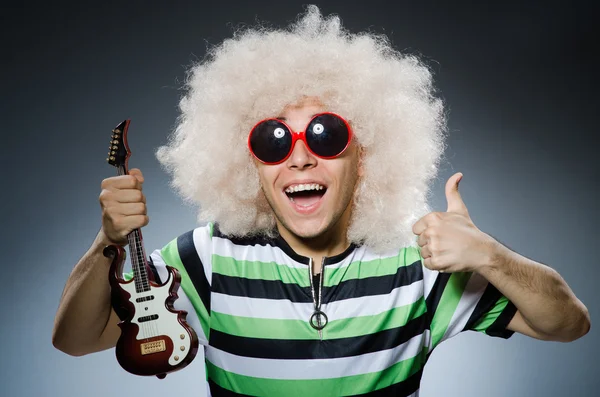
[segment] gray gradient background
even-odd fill
[[[75,359],[54,349],[51,343],[52,320],[68,273],[92,241],[100,226],[99,189],[101,180],[116,171],[104,162],[111,128],[125,118],[132,118],[129,140],[133,153],[129,166],[143,169],[150,223],[143,231],[148,252],[195,226],[195,213],[169,189],[167,177],[152,154],[164,142],[174,123],[185,68],[204,55],[207,43],[215,44],[231,34],[232,26],[260,19],[284,25],[302,11],[302,2],[255,1],[250,4],[225,2],[132,2],[112,3],[104,1],[82,5],[34,4],[3,6],[2,15],[2,163],[4,167],[2,202],[3,279],[0,338],[1,349],[0,396],[99,396],[138,394],[159,397],[175,391],[204,397],[203,360],[200,356],[186,369],[163,380],[130,376],[118,366],[112,350]],[[434,186],[433,208],[445,211],[444,182],[456,171],[465,173],[460,189],[476,225],[519,252],[556,268],[590,310],[593,323],[600,318],[598,299],[598,168],[596,141],[598,46],[592,3],[502,3],[496,7],[439,2],[336,2],[318,2],[324,13],[340,13],[344,24],[353,31],[368,29],[389,35],[396,47],[426,56],[449,110],[450,135],[446,161]],[[570,344],[537,341],[517,334],[508,341],[467,332],[441,345],[431,357],[422,380],[422,396],[599,396],[598,329],[593,326],[590,334]]]

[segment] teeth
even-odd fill
[[[292,193],[301,191],[312,190],[323,190],[324,188],[325,187],[319,184],[299,184],[287,188],[285,191],[287,193]]]

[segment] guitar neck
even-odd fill
[[[148,268],[141,230],[138,228],[131,231],[127,236],[131,259],[134,282],[135,282],[136,292],[144,292],[150,290],[150,282],[148,272]],[[128,172],[125,166],[118,166],[118,175],[126,175]]]

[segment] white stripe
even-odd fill
[[[481,297],[484,292],[488,282],[484,277],[477,273],[473,273],[468,281],[447,329],[441,341],[441,342],[454,336],[461,332],[474,310]]]
[[[212,243],[210,235],[210,230],[208,226],[194,228],[193,235],[193,240],[196,251],[202,263],[207,281],[208,281],[209,285],[212,285]]]
[[[288,360],[255,358],[239,356],[222,351],[211,346],[206,347],[206,357],[211,363],[224,370],[245,376],[273,379],[304,380],[334,378],[358,375],[382,371],[398,362],[412,358],[418,355],[427,344],[429,340],[429,330],[425,330],[423,334],[415,336],[406,342],[392,349],[369,353],[358,356],[328,359],[292,359]]]
[[[207,339],[204,333],[198,316],[195,309],[192,304],[187,295],[180,286],[176,292],[178,293],[178,297],[173,304],[175,310],[184,310],[188,312],[186,319],[187,323],[195,330],[201,345],[208,345]],[[160,253],[160,250],[154,250],[150,256],[161,281],[168,279],[168,272],[166,268],[166,265]]]
[[[422,269],[423,273],[424,287],[424,298],[427,299],[432,290],[436,280],[440,273],[437,271],[433,271],[425,267],[425,266],[421,264]]]
[[[227,239],[218,237],[213,237],[213,254],[226,257],[231,257],[235,260],[257,261],[264,262],[274,262],[278,264],[282,264],[294,268],[306,268],[307,265],[294,260],[285,254],[281,248],[269,245],[237,245]]]
[[[327,315],[330,321],[354,317],[376,315],[395,308],[415,303],[422,297],[423,287],[422,279],[409,285],[397,287],[389,293],[380,295],[366,296],[336,301],[322,305],[323,310]]]
[[[234,296],[213,292],[211,306],[212,311],[234,316],[271,319],[298,319],[305,320],[313,311],[313,302],[303,303],[292,302],[286,299],[277,300]],[[422,279],[409,285],[396,288],[387,294],[346,299],[322,304],[322,310],[327,314],[329,321],[356,317],[376,315],[395,308],[414,303],[422,297],[423,288]]]
[[[270,319],[301,319],[306,320],[309,315],[313,312],[313,302],[303,303],[295,303],[285,299],[279,300],[255,298],[235,296],[212,292],[211,311],[234,316],[259,318]]]
[[[402,250],[395,249],[379,254],[374,253],[365,246],[359,246],[356,250],[341,261],[337,263],[333,264],[328,264],[326,268],[342,268],[350,265],[350,263],[359,261],[362,263],[378,260],[385,260],[391,258],[399,258],[399,255]]]

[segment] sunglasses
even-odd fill
[[[314,115],[304,130],[300,132],[293,131],[286,123],[279,119],[271,118],[260,121],[251,129],[248,139],[248,148],[255,158],[265,164],[272,165],[281,163],[289,158],[297,141],[302,140],[311,153],[321,158],[328,159],[334,158],[342,154],[349,145],[352,138],[352,131],[347,121],[339,115],[329,112],[325,112]]]

